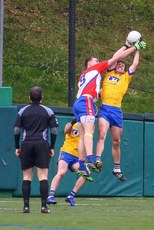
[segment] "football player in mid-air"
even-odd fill
[[[73,106],[73,112],[78,123],[78,127],[80,135],[79,144],[79,158],[81,173],[81,175],[83,171],[85,175],[86,171],[87,173],[86,166],[93,170],[94,172],[98,172],[98,169],[102,167],[102,162],[95,162],[93,151],[93,137],[94,131],[95,115],[96,111],[94,103],[98,98],[100,89],[101,76],[104,70],[114,65],[117,61],[122,59],[126,57],[137,49],[141,49],[144,44],[145,43],[141,41],[137,41],[135,45],[125,50],[121,48],[118,53],[117,51],[111,59],[101,62],[99,62],[97,58],[93,57],[87,58],[85,62],[86,69],[79,78],[78,83],[78,89],[77,98]]]
[[[115,63],[108,68],[106,74],[102,83],[102,89],[100,92],[102,103],[99,113],[98,125],[98,129],[99,135],[97,144],[96,149],[96,164],[101,162],[101,156],[104,149],[104,144],[106,137],[108,129],[110,128],[111,135],[112,141],[112,153],[114,164],[113,175],[117,177],[120,181],[125,182],[127,178],[123,174],[120,167],[120,143],[122,132],[123,121],[123,117],[121,107],[122,99],[126,92],[139,63],[139,48],[135,52],[132,65],[131,65],[126,72],[126,67],[125,63],[121,60]],[[146,48],[146,43],[142,42],[142,48]],[[128,45],[128,41],[127,44],[122,48],[123,50],[127,49]],[[116,55],[122,51],[117,51]]]

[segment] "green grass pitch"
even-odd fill
[[[40,199],[32,197],[30,201],[30,208],[31,212],[28,214],[23,214],[22,209],[23,205],[22,198],[0,198],[0,230],[17,230],[21,229],[26,230],[32,229],[33,230],[40,230],[38,229],[47,230],[140,230],[144,229],[149,230],[154,230],[154,198],[128,197],[118,197],[86,198],[84,197],[76,198],[76,202],[78,203],[78,207],[72,207],[61,197],[56,198],[58,202],[55,206],[49,206],[51,213],[49,214],[42,214],[40,211]]]

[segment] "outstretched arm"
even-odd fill
[[[123,46],[123,47],[116,52],[111,59],[108,60],[108,65],[111,70],[111,67],[115,68],[113,67],[116,66],[117,61],[121,60],[128,56],[136,50],[135,46],[134,46],[130,48],[126,49],[127,48]]]
[[[125,51],[127,49],[126,46],[123,46],[115,52],[112,58],[118,55],[121,55],[121,52]],[[114,69],[116,67],[117,63],[117,61],[113,62],[115,63],[109,65],[109,69]],[[111,59],[110,58],[110,60],[111,60]]]
[[[132,65],[129,67],[129,71],[132,73],[133,71],[134,73],[137,68],[139,63],[139,51],[136,51],[134,57]]]
[[[128,56],[136,50],[138,50],[138,51],[142,49],[146,48],[146,43],[143,41],[139,42],[141,41],[138,41],[134,44],[135,45],[125,50],[124,51],[124,47],[123,47],[116,52],[111,59],[108,60],[108,65],[110,69],[111,67],[112,66],[118,61],[123,59]]]
[[[113,56],[121,54],[121,52],[125,51],[127,49],[126,46],[123,46],[115,52]]]

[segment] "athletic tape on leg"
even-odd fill
[[[85,133],[84,136],[94,137],[93,136],[93,134],[89,133]]]

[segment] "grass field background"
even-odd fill
[[[31,198],[30,207],[32,211],[28,214],[23,214],[22,211],[23,201],[22,203],[22,198],[0,198],[0,230],[17,230],[21,229],[26,230],[32,229],[53,230],[145,230],[154,230],[154,198],[146,198],[132,197],[134,198],[123,197],[113,198],[115,197],[105,198],[76,198],[76,202],[78,203],[78,207],[73,207],[66,203],[64,198],[56,198],[58,202],[56,206],[50,206],[51,214],[44,214],[40,213],[40,198]]]
[[[12,86],[13,92],[13,102],[20,104],[28,103],[28,93],[30,88],[34,85],[38,85],[42,87],[44,92],[44,103],[50,106],[68,106],[68,64],[69,18],[69,0],[63,0],[59,1],[51,0],[42,1],[40,0],[35,1],[15,0],[4,0],[4,47],[3,70],[3,86]],[[79,76],[84,69],[84,62],[86,57],[91,56],[96,56],[101,60],[105,60],[112,57],[113,53],[124,44],[127,34],[132,30],[137,30],[141,32],[144,40],[147,42],[147,48],[141,51],[140,63],[129,89],[123,100],[122,108],[124,112],[143,113],[154,113],[154,106],[150,106],[154,93],[154,83],[153,79],[154,65],[154,7],[153,0],[119,0],[115,1],[107,0],[82,0],[76,1],[75,50],[75,87],[77,90],[77,80]],[[132,55],[125,59],[128,68],[132,62]],[[100,105],[100,101],[98,101],[98,106]]]

